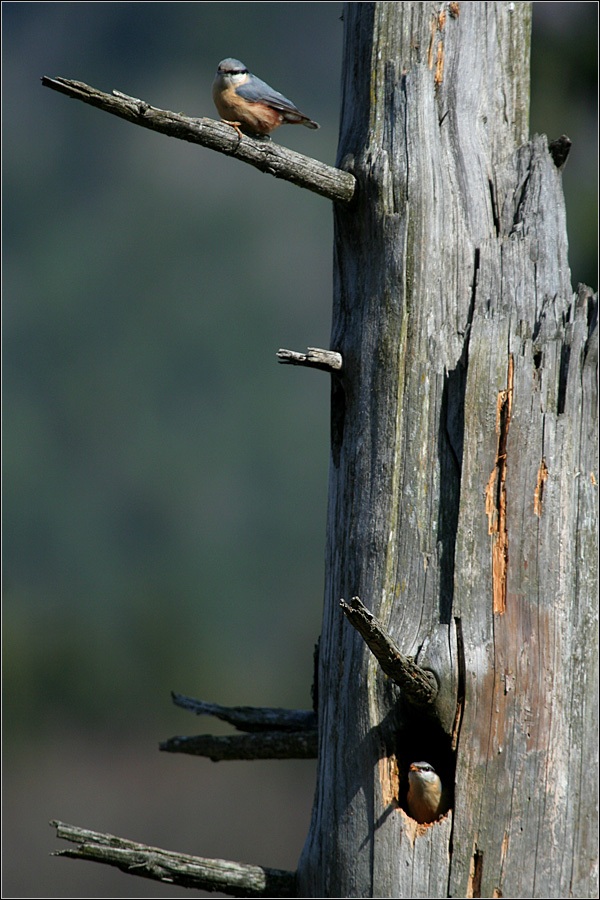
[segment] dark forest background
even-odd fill
[[[329,202],[218,154],[141,129],[41,87],[41,75],[72,77],[107,91],[115,89],[187,115],[216,117],[209,90],[219,59],[235,55],[322,125],[318,132],[288,127],[276,132],[276,141],[333,164],[336,154],[342,38],[341,3],[2,3],[3,73],[3,166],[4,740],[3,895],[12,897],[181,896],[187,893],[99,867],[49,857],[59,845],[47,823],[53,817],[171,849],[294,869],[308,825],[316,766],[312,762],[222,763],[157,752],[157,742],[172,735],[224,730],[215,722],[195,718],[171,706],[170,689],[225,704],[309,707],[313,647],[320,629],[329,447],[329,382],[322,373],[277,366],[277,348],[328,347],[331,303],[332,214]],[[597,4],[539,2],[533,12],[531,132],[570,136],[574,145],[564,173],[573,281],[597,285]]]

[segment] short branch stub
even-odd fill
[[[401,687],[407,700],[414,705],[423,706],[432,703],[438,692],[438,682],[433,672],[422,668],[411,658],[401,654],[395,643],[372,614],[362,603],[359,597],[353,597],[348,605],[342,598],[340,604],[344,613],[352,625],[359,633],[379,663],[382,671]]]
[[[278,361],[283,364],[298,365],[315,368],[325,371],[334,372],[339,372],[342,367],[342,355],[334,351],[317,348],[309,347],[305,353],[284,349],[280,349],[277,354]]]

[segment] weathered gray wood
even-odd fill
[[[207,757],[216,762],[224,760],[285,759],[311,759],[317,757],[317,729],[311,729],[306,731],[264,731],[240,735],[217,735],[207,734],[192,736],[181,736],[173,737],[159,744],[159,749],[164,752],[181,753]]]
[[[261,140],[241,135],[229,125],[207,118],[192,118],[176,113],[154,107],[146,102],[118,91],[108,94],[79,81],[43,76],[41,80],[43,85],[108,112],[135,124],[233,156],[275,177],[284,179],[336,202],[347,203],[352,199],[355,183],[352,176],[320,161],[288,149],[270,140]]]
[[[51,821],[51,825],[56,828],[57,837],[77,844],[77,847],[57,852],[53,855],[93,861],[117,867],[127,874],[133,874],[153,880],[199,890],[224,892],[231,896],[248,897],[281,897],[296,896],[295,877],[292,872],[239,863],[227,860],[198,857],[165,850],[114,836],[81,828],[57,821]]]
[[[395,643],[372,614],[362,603],[358,597],[353,597],[348,605],[343,599],[340,604],[344,613],[349,621],[361,636],[379,664],[384,674],[388,676],[400,687],[407,702],[420,706],[426,706],[434,701],[438,691],[437,680],[432,672],[422,668],[411,658],[400,653]]]
[[[302,731],[316,730],[317,726],[316,716],[313,710],[295,710],[282,708],[241,706],[235,707],[226,707],[219,704],[207,702],[172,692],[172,697],[174,704],[195,714],[213,716],[229,723],[239,730],[250,732],[271,731],[295,732]]]
[[[319,672],[319,767],[311,826],[298,869],[301,897],[595,897],[597,849],[593,749],[596,745],[595,573],[597,464],[595,445],[597,302],[585,288],[574,294],[570,282],[561,178],[543,137],[528,141],[530,4],[524,3],[346,3],[342,117],[338,164],[358,178],[354,204],[335,211],[334,307],[331,348],[343,354],[344,370],[332,380],[332,428],[325,598]],[[441,687],[431,716],[411,709],[340,614],[340,599],[358,594],[403,652],[435,671]],[[418,827],[404,812],[408,763],[429,760],[454,794],[451,812],[438,823]]]
[[[332,351],[308,347],[306,353],[281,349],[277,353],[278,361],[283,364],[298,365],[309,367],[331,372],[338,372],[342,367],[343,362],[340,354]]]

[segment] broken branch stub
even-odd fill
[[[407,700],[415,706],[424,706],[433,702],[438,692],[438,682],[433,672],[422,668],[410,658],[401,653],[392,639],[373,615],[362,603],[359,597],[353,597],[348,605],[343,599],[339,602],[343,611],[351,624],[359,633],[377,660],[384,673],[400,686]]]
[[[303,353],[286,349],[280,349],[277,353],[278,361],[283,364],[297,365],[315,368],[333,373],[341,371],[342,365],[342,355],[334,351],[308,347],[306,353]]]
[[[158,748],[164,752],[183,753],[210,758],[214,762],[225,760],[276,759],[311,759],[317,757],[318,745],[318,733],[316,729],[305,731],[284,732],[280,731],[264,731],[235,735],[215,735],[207,734],[192,736],[177,736],[160,743]]]
[[[227,722],[239,730],[247,732],[275,731],[286,732],[299,732],[317,730],[317,725],[316,713],[312,710],[297,710],[281,708],[241,706],[233,707],[227,707],[185,696],[175,692],[171,692],[172,699],[175,705],[199,715],[210,715]]]
[[[54,820],[49,823],[56,829],[57,837],[75,843],[75,847],[57,851],[52,855],[88,860],[110,865],[120,869],[127,874],[132,874],[171,885],[178,885],[188,888],[207,891],[219,891],[235,897],[270,897],[277,898],[297,896],[296,880],[294,872],[235,862],[228,860],[200,857],[170,851],[121,838],[111,834],[97,832]]]

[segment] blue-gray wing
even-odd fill
[[[285,96],[271,88],[268,84],[255,76],[249,75],[247,81],[236,88],[236,93],[245,100],[249,102],[261,102],[275,109],[287,110],[298,112],[297,107],[288,99]]]

